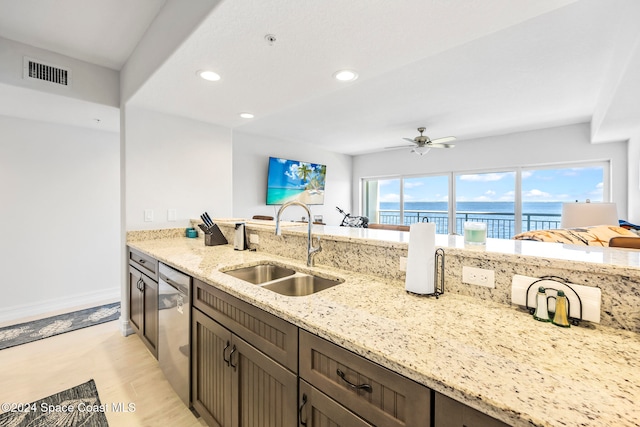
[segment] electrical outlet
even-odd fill
[[[400,258],[399,256],[399,270],[405,272],[406,272],[407,268],[407,257],[405,257],[401,256]]]
[[[177,213],[176,209],[168,209],[167,214],[168,221],[176,221],[177,219]]]
[[[144,221],[147,222],[152,222],[154,217],[154,213],[152,209],[145,209],[144,212]]]
[[[249,240],[251,244],[259,244],[259,235],[257,234],[249,234]]]
[[[495,288],[495,274],[494,270],[483,269],[474,267],[462,266],[462,282],[468,284],[488,287]]]

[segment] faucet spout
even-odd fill
[[[290,201],[282,205],[278,211],[276,217],[276,224],[275,235],[281,235],[280,220],[282,212],[287,208],[292,205],[296,205],[301,207],[306,210],[307,214],[308,222],[308,231],[307,254],[307,266],[312,267],[313,265],[313,256],[318,252],[322,250],[320,243],[320,237],[317,237],[317,246],[313,246],[312,231],[311,212],[308,206],[302,202],[294,201]]]

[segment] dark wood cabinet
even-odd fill
[[[318,390],[350,411],[373,425],[395,427],[431,427],[431,393],[430,389],[317,336],[301,330],[299,336],[300,377]]]
[[[434,412],[435,418],[434,427],[509,427],[509,425],[504,423],[481,412],[471,408],[466,405],[439,393],[435,393],[435,403]]]
[[[194,279],[194,307],[192,311],[192,399],[194,407],[210,426],[221,427],[269,427],[292,426],[297,423],[297,374],[275,359],[272,354],[286,363],[291,358],[283,353],[285,334],[279,329],[287,329],[286,335],[295,336],[296,349],[288,348],[294,355],[297,369],[297,328],[284,321],[232,297],[199,281]],[[263,347],[259,349],[254,342]],[[208,312],[203,313],[201,307]]]
[[[137,333],[154,357],[158,358],[158,294],[157,271],[157,261],[145,255],[144,258],[138,257],[143,254],[135,255],[135,251],[130,250],[128,295],[130,311],[129,320],[133,330]],[[150,277],[140,271],[141,269],[148,272],[155,271],[156,278]],[[146,267],[142,268],[139,263],[135,261],[132,255],[139,260],[143,260]]]
[[[299,396],[299,427],[323,427],[327,426],[338,427],[373,427],[373,425],[367,422],[350,411],[343,406],[303,380],[300,380]]]

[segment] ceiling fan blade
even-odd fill
[[[440,143],[445,143],[447,142],[456,140],[456,137],[452,136],[447,136],[449,137],[436,138],[438,139],[431,140],[431,143],[442,144]]]
[[[414,139],[408,138],[403,138],[404,140],[414,143],[416,143]]]
[[[432,148],[452,148],[456,146],[452,144],[447,144],[439,143],[435,144],[431,143],[429,143],[425,146]]]
[[[384,149],[392,149],[409,148],[414,148],[415,146],[411,145],[413,146],[406,145],[402,145],[400,146],[396,146],[384,147]]]

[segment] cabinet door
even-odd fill
[[[508,427],[508,425],[498,420],[439,393],[436,393],[435,398],[435,408],[434,406],[435,418],[434,427]]]
[[[134,268],[130,266],[129,269],[129,303],[130,311],[129,318],[132,328],[139,334],[143,329],[144,303],[142,285],[142,274]]]
[[[323,427],[327,426],[338,427],[373,427],[373,426],[318,390],[307,383],[303,380],[300,380],[299,423],[299,427]]]
[[[234,399],[233,427],[273,427],[292,426],[296,425],[297,405],[297,376],[281,365],[245,341],[234,335],[233,340],[233,353],[231,357],[231,367],[233,372],[232,395]]]
[[[282,319],[234,297],[225,292],[194,278],[193,283],[193,306],[233,332],[233,333],[294,372],[298,373],[298,328]]]
[[[430,389],[370,361],[328,341],[300,329],[299,339],[300,377],[345,407],[374,425],[393,427],[429,427],[431,423],[431,393]]]
[[[211,427],[231,427],[232,409],[231,387],[232,371],[227,361],[231,351],[232,334],[226,329],[196,309],[192,309],[192,402],[195,409]]]
[[[143,323],[142,334],[143,340],[156,359],[158,350],[157,346],[158,340],[158,283],[145,275],[142,275],[143,289],[143,312],[144,318]]]

